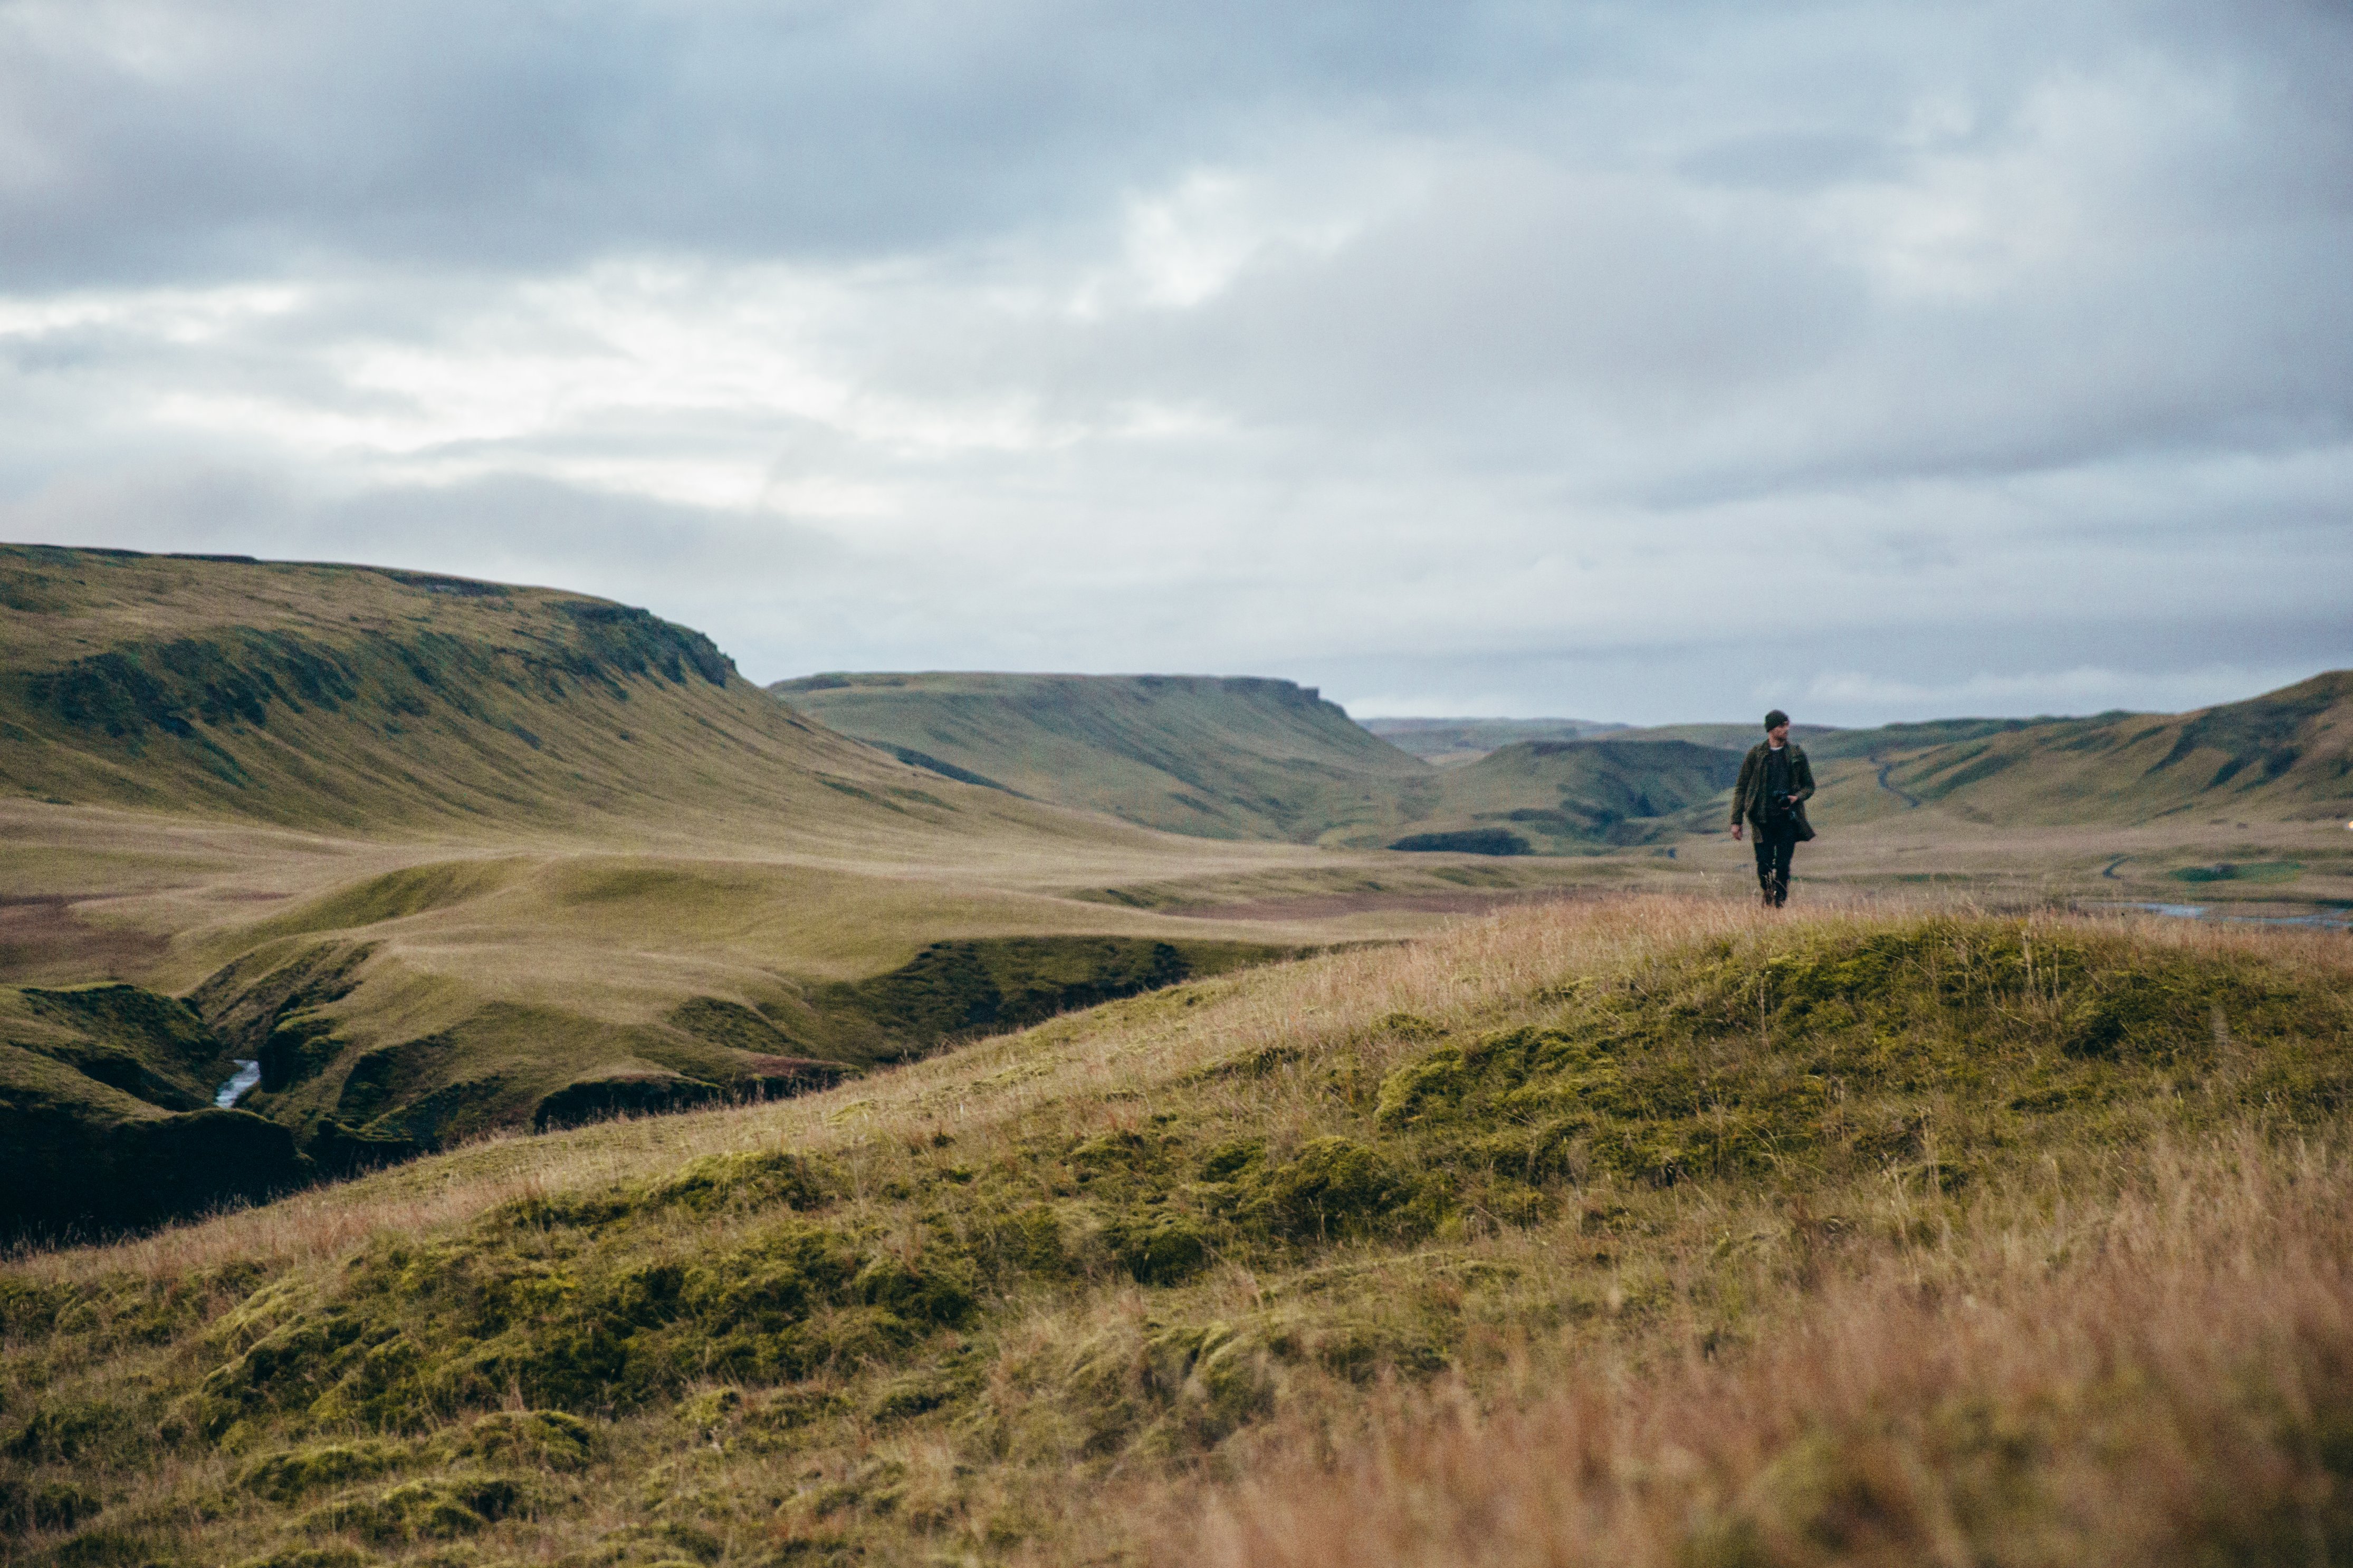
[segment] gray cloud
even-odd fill
[[[2201,701],[2353,658],[2353,15],[2328,5],[1841,5],[1183,7],[1149,16],[1096,5],[316,6],[0,4],[0,529],[18,538],[394,562],[607,592],[709,629],[758,678],[871,665],[1219,670],[1299,675],[1356,704],[1652,719],[1741,712],[1768,688],[1835,720]]]
[[[1445,77],[1479,81],[1511,71],[1496,6],[1206,5],[1161,10],[1042,0],[976,7],[924,0],[680,6],[654,3],[373,5],[259,0],[190,5],[157,0],[17,0],[0,39],[0,97],[16,167],[0,203],[0,257],[15,273],[53,282],[278,270],[323,251],[527,268],[578,262],[617,247],[833,256],[902,248],[1082,216],[1106,193],[1240,146],[1261,126],[1326,104],[1380,100]]]

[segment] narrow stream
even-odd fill
[[[258,1083],[262,1074],[258,1060],[236,1059],[237,1072],[217,1089],[215,1101],[216,1107],[224,1109],[232,1108],[240,1097]]]

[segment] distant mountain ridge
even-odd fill
[[[2176,715],[2111,713],[2081,719],[1984,721],[1977,733],[1947,738],[1956,722],[1842,733],[1837,751],[1886,764],[1886,785],[1918,800],[1985,819],[2029,823],[2147,822],[2178,813],[2229,806],[2233,812],[2294,817],[2328,816],[2353,806],[2353,671],[2330,671],[2258,697]],[[1907,744],[1915,729],[1936,733],[1934,744]]]
[[[771,684],[769,692],[826,725],[945,775],[1109,815],[1140,825],[1199,837],[1314,842],[1401,826],[1437,795],[1438,782],[1427,765],[1369,733],[1314,690],[1286,680],[1250,678],[937,672],[821,675]]]
[[[1684,815],[1717,797],[1735,782],[1740,761],[1739,753],[1683,741],[1627,741],[1603,734],[1588,740],[1524,742],[1503,747],[1472,763],[1446,770],[1442,803],[1416,830],[1437,838],[1429,847],[1444,847],[1448,835],[1467,847],[1472,835],[1485,835],[1486,853],[1577,853],[1595,847],[1654,843],[1679,836],[1687,828]]]
[[[957,674],[825,675],[769,689],[832,726],[942,773],[1182,833],[1484,854],[1557,854],[1666,840],[1715,824],[1711,811],[1762,725],[1693,723],[1633,728],[1572,720],[1346,720],[1337,708],[1287,682],[1178,678]],[[1794,731],[1816,763],[1826,821],[1933,805],[1967,819],[2056,824],[2140,822],[2226,800],[2233,811],[2322,816],[2350,803],[2353,673],[2340,670],[2253,699],[2180,715],[2107,713],[2086,718],[1955,719],[1851,730],[1800,724]]]
[[[1364,729],[1410,753],[1441,767],[1472,762],[1504,746],[1523,742],[1578,741],[1628,728],[1624,725],[1572,719],[1399,718],[1374,716],[1358,721]]]
[[[2179,812],[2222,808],[2261,816],[2327,816],[2353,808],[2353,672],[2339,669],[2248,699],[2175,715],[2114,710],[2086,717],[1958,718],[1850,729],[1799,724],[1793,731],[1816,764],[1831,819],[1848,806],[1935,805],[1968,819],[2052,825],[2147,822]],[[1642,727],[1596,727],[1590,745],[1629,747],[1670,742],[1719,750],[1736,759],[1761,737],[1761,727],[1729,723],[1685,723]],[[1486,739],[1504,742],[1510,727],[1536,721],[1451,721],[1451,731],[1424,731],[1466,748]],[[1630,758],[1609,783],[1597,776],[1570,785],[1605,813],[1614,792],[1643,778],[1643,768]],[[1450,808],[1482,797],[1482,820],[1502,820],[1534,809],[1525,802],[1507,806],[1493,786],[1465,792],[1450,784]],[[1508,742],[1472,762],[1455,761],[1450,773],[1504,764]],[[1690,787],[1681,777],[1659,797],[1672,798]]]
[[[1680,740],[1621,741],[1620,732],[1578,721],[1402,721],[1402,734],[1450,756],[1466,744],[1512,732],[1518,737],[1500,748],[1441,768],[1376,734],[1312,690],[1283,680],[1201,677],[886,672],[824,675],[772,684],[768,690],[826,725],[946,775],[1170,831],[1228,838],[1272,838],[1332,846],[1486,854],[1575,853],[1654,839],[1677,829],[1671,820],[1730,783],[1723,752]]]

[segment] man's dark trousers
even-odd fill
[[[1753,842],[1761,892],[1776,908],[1786,902],[1795,846],[1798,842],[1796,819],[1791,814],[1780,814],[1751,821]]]

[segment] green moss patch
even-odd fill
[[[2030,1142],[2108,1143],[2158,1126],[2194,1126],[2252,1111],[2300,1123],[2332,1112],[2353,1094],[2353,1070],[2335,1047],[2353,1018],[2348,998],[2256,962],[2153,952],[2121,936],[2056,935],[1990,921],[1930,921],[1891,931],[1822,933],[1789,946],[1720,943],[1684,952],[1580,995],[1555,1020],[1439,1047],[1393,1070],[1382,1083],[1376,1121],[1393,1136],[1422,1147],[1471,1185],[1609,1173],[1657,1184],[1699,1176],[1841,1174],[1869,1164],[1926,1159],[1931,1143],[1956,1177],[1977,1154]]]
[[[938,1331],[968,1323],[977,1310],[976,1262],[947,1245],[910,1253],[867,1226],[803,1216],[826,1195],[807,1166],[783,1157],[703,1163],[664,1183],[583,1205],[518,1204],[489,1216],[463,1237],[425,1248],[386,1240],[353,1260],[328,1298],[272,1323],[206,1378],[192,1413],[212,1433],[267,1413],[314,1425],[411,1431],[519,1395],[547,1411],[605,1415],[638,1408],[714,1374],[765,1384],[800,1380],[829,1368],[897,1355]],[[675,1216],[733,1204],[764,1211],[766,1220],[724,1249],[645,1252],[646,1241],[675,1228]]]
[[[68,1289],[0,1274],[0,1329],[10,1345],[0,1509],[94,1561],[480,1557],[626,1564],[1003,1555],[1051,1527],[1069,1489],[1163,1467],[1236,1465],[1270,1415],[1341,1412],[1392,1379],[1504,1375],[1531,1347],[1632,1343],[1704,1356],[1739,1345],[1763,1290],[1799,1289],[1861,1231],[1928,1247],[1964,1199],[2065,1168],[2107,1181],[2159,1136],[2237,1128],[2286,1134],[2331,1122],[2353,1089],[2353,987],[2245,953],[2178,948],[2088,926],[1934,918],[1809,925],[1684,944],[1614,973],[1548,977],[1515,1005],[1477,1018],[1399,1013],[1234,1051],[1219,1068],[1038,1108],[1002,1129],[895,1130],[819,1159],[781,1148],[696,1160],[629,1182],[517,1200],[458,1228],[372,1238],[330,1266],[153,1285],[124,1279]],[[159,1526],[119,1500],[167,1431],[185,1480]],[[1804,1518],[1845,1461],[1831,1450],[1791,1458],[1775,1517]]]

